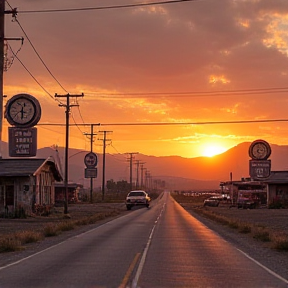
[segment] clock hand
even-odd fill
[[[21,114],[21,110],[20,110],[15,114],[14,115],[13,119],[15,119],[20,112]],[[21,119],[22,119],[22,118],[21,117]]]
[[[25,118],[24,117],[24,113],[25,113],[24,109],[23,105],[20,111],[21,113],[21,119]]]

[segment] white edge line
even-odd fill
[[[148,251],[154,232],[156,226],[158,221],[161,216],[165,206],[165,203],[164,203],[160,213],[156,220],[154,225],[149,236],[147,243],[140,261],[137,271],[132,283],[132,288],[136,288],[138,283],[139,278],[143,269],[146,258]]]
[[[236,249],[246,257],[262,268],[275,277],[287,284],[288,284],[288,280],[282,277],[259,262],[253,258],[248,255],[248,254],[237,248]]]
[[[288,284],[288,280],[284,278],[270,269],[259,262],[253,258],[243,251],[238,248],[234,247],[236,246],[234,245],[228,241],[223,237],[216,231],[209,227],[200,220],[193,215],[187,211],[189,214],[203,225],[211,231],[216,234],[223,240],[231,245],[237,250],[241,253],[247,258],[262,268],[275,277],[287,284]],[[179,203],[178,204],[183,208]]]

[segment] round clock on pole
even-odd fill
[[[266,160],[270,157],[271,153],[271,149],[270,144],[263,140],[254,140],[256,141],[252,142],[249,148],[249,155],[252,159],[257,160]]]
[[[9,99],[6,105],[5,113],[5,117],[10,124],[17,127],[23,128],[27,128],[35,126],[39,121],[41,117],[41,107],[39,102],[34,96],[27,94],[18,94]]]

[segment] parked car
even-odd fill
[[[209,206],[216,207],[221,203],[219,202],[223,199],[222,198],[215,196],[211,196],[213,197],[210,197],[204,200],[204,206]]]
[[[125,205],[126,203],[127,210],[132,210],[130,209],[134,206],[138,206],[140,205],[145,206],[148,208],[151,200],[149,196],[145,191],[141,190],[135,190],[130,192],[129,192],[126,198]]]
[[[256,208],[257,204],[256,202],[248,198],[244,198],[244,197],[242,198],[238,198],[237,203],[237,208],[240,209],[238,208],[248,209],[252,209]]]

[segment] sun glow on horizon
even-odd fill
[[[215,144],[206,144],[203,148],[203,156],[210,157],[212,157],[219,154],[223,153],[228,150],[227,149],[219,145]]]

